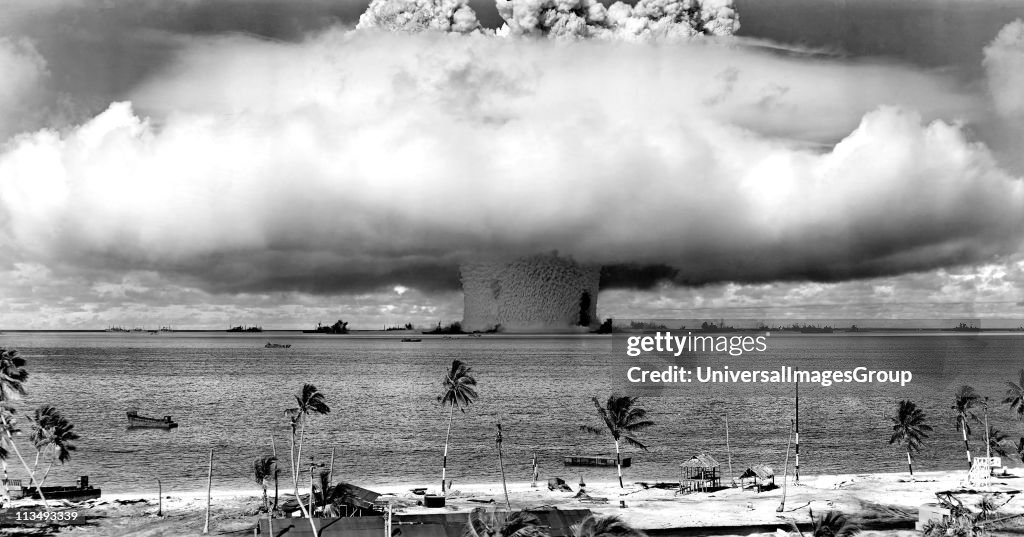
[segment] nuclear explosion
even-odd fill
[[[459,269],[464,295],[464,317],[462,325],[464,330],[481,331],[496,329],[504,331],[563,331],[575,328],[583,330],[598,324],[596,309],[601,267],[580,264],[569,258],[553,254],[531,256],[509,261],[480,261],[463,264]]]

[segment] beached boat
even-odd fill
[[[265,346],[265,348],[290,348],[292,344],[281,344],[269,342],[267,342]]]
[[[564,466],[616,466],[616,457],[587,456],[564,456]],[[631,457],[622,457],[621,460],[622,467],[631,467]]]
[[[82,476],[78,481],[77,486],[62,486],[40,487],[44,496],[48,500],[82,501],[86,500],[99,498],[101,495],[101,489],[95,488],[90,485],[88,476]],[[27,487],[22,480],[21,486],[23,498],[40,499],[39,492],[34,486]]]
[[[165,416],[162,418],[154,418],[141,416],[134,410],[129,410],[127,413],[129,428],[163,428],[167,429],[179,427],[177,423],[171,420],[171,416]]]

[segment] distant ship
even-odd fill
[[[232,327],[226,331],[228,332],[254,332],[258,333],[263,331],[261,327],[257,326],[253,326],[247,327],[241,325]]]
[[[119,326],[111,326],[104,330],[106,332],[130,332],[130,330]]]
[[[303,330],[303,333],[310,334],[314,333],[325,334],[344,334],[348,333],[347,323],[339,319],[337,322],[329,326],[322,325],[319,321],[315,330]]]
[[[957,326],[953,328],[948,330],[956,332],[980,332],[981,328],[973,325],[973,324],[969,325],[965,323],[961,322]]]

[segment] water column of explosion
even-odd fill
[[[537,255],[506,262],[474,262],[461,265],[460,272],[464,295],[464,312],[463,329],[468,330],[487,330],[499,326],[501,330],[519,331],[530,330],[567,330],[575,328],[595,326],[598,322],[596,308],[601,267],[582,265],[568,258],[551,255]]]

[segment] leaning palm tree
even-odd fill
[[[26,393],[24,385],[29,376],[25,367],[26,361],[18,355],[17,350],[0,348],[0,443],[9,447],[15,454],[27,472],[31,475],[31,471],[26,463],[13,439],[13,435],[19,433],[14,418],[15,409],[11,403]],[[4,483],[8,480],[7,472],[6,455],[0,458],[2,465]],[[40,486],[35,482],[37,491],[46,504]],[[9,500],[9,493],[5,483],[4,488],[4,498]],[[3,448],[4,453],[8,453],[7,448]]]
[[[590,515],[580,523],[572,526],[571,531],[573,537],[646,537],[646,534],[640,530],[633,527],[616,516],[612,515],[608,516],[598,516]]]
[[[599,416],[603,422],[604,428],[582,425],[580,430],[597,435],[603,435],[606,431],[610,433],[614,440],[616,452],[616,462],[620,487],[623,488],[620,446],[620,439],[633,446],[647,451],[647,447],[635,438],[634,434],[653,425],[654,422],[646,419],[646,411],[637,405],[638,397],[631,397],[611,394],[603,407],[597,397],[593,397],[592,401]]]
[[[301,393],[295,397],[298,406],[286,410],[285,414],[289,421],[291,433],[290,453],[293,484],[295,497],[303,515],[309,519],[313,530],[314,537],[318,534],[317,530],[308,511],[299,496],[298,484],[299,468],[305,425],[308,416],[315,414],[325,415],[329,413],[330,409],[326,402],[323,394],[319,392],[313,384],[304,384]],[[296,449],[296,432],[299,428],[298,443]]]
[[[972,387],[968,385],[962,385],[957,390],[954,397],[954,402],[951,408],[955,413],[956,429],[962,433],[968,468],[972,466],[972,461],[969,447],[968,438],[971,432],[970,427],[970,420],[977,420],[977,417],[970,410],[980,402],[980,397]]]
[[[457,359],[452,361],[451,367],[446,373],[442,383],[442,392],[437,399],[441,406],[450,406],[450,412],[443,454],[441,490],[443,494],[446,490],[446,477],[447,457],[451,431],[455,409],[457,408],[464,413],[466,408],[476,400],[478,396],[476,389],[476,381],[470,373],[472,368]]]
[[[1018,383],[1007,381],[1007,387],[1006,396],[1002,403],[1009,405],[1010,409],[1015,413],[1018,420],[1024,421],[1024,367],[1018,371],[1019,378]]]
[[[893,433],[888,444],[900,443],[906,445],[909,473],[913,476],[912,461],[912,452],[919,451],[924,439],[928,437],[927,433],[932,431],[931,427],[925,424],[926,416],[914,403],[908,400],[901,400],[899,404],[896,416],[892,418],[893,426]]]
[[[263,505],[266,511],[270,512],[270,508],[267,490],[270,478],[275,475],[277,468],[277,458],[271,455],[265,455],[255,459],[253,465],[253,475],[255,482],[261,486],[262,490]]]
[[[53,466],[54,462],[66,463],[71,457],[71,452],[77,449],[73,442],[81,437],[74,430],[74,425],[55,408],[49,405],[45,405],[37,409],[32,420],[32,432],[30,438],[36,450],[36,466],[44,453],[48,455],[49,463],[46,470],[41,478],[36,480],[37,484],[41,487]],[[31,474],[35,477],[35,466]]]

